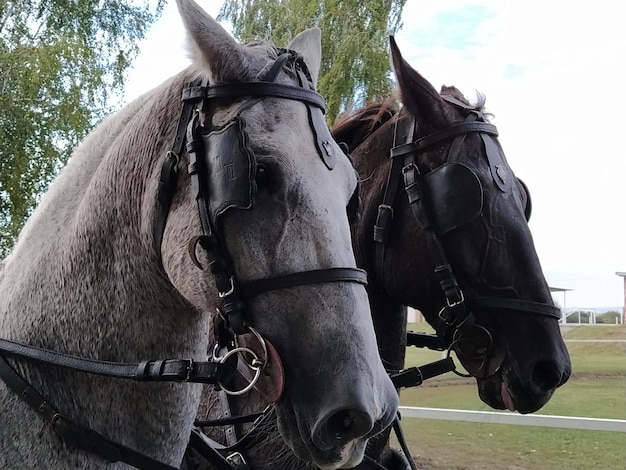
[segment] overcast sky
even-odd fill
[[[565,298],[567,308],[621,307],[623,303],[623,280],[614,273],[626,270],[626,221],[623,202],[626,179],[626,97],[621,88],[626,81],[626,35],[622,31],[623,14],[619,3],[613,0],[579,1],[433,0],[427,1],[408,0],[403,13],[403,27],[396,37],[405,59],[435,86],[454,85],[472,99],[480,92],[487,96],[487,109],[495,115],[493,122],[498,128],[502,145],[512,168],[529,186],[533,201],[533,211],[530,226],[548,283],[552,286],[573,289]],[[141,45],[141,53],[128,77],[126,99],[130,100],[187,66],[182,27],[174,1],[170,0],[161,18]],[[200,1],[210,14],[217,15],[222,1]],[[564,294],[555,294],[556,301],[563,307]]]

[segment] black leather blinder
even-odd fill
[[[433,222],[438,234],[442,235],[475,219],[481,214],[483,205],[483,190],[478,176],[467,166],[457,163],[446,163],[423,176],[424,192],[430,208]]]
[[[240,117],[236,117],[222,127],[213,129],[202,136],[205,148],[203,155],[208,182],[206,186],[208,193],[208,202],[211,220],[216,221],[218,216],[231,208],[244,209],[251,209],[254,204],[254,198],[257,189],[255,180],[256,170],[256,160],[250,146],[244,122]]]

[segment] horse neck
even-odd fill
[[[174,131],[180,104],[181,77],[142,97],[107,120],[78,148],[27,225],[1,273],[0,284],[0,336],[56,351],[95,359],[124,362],[175,357],[190,357],[201,360],[206,357],[207,322],[203,314],[190,306],[168,282],[152,245],[152,232],[156,207],[156,183],[160,162]],[[83,374],[27,361],[10,359],[14,365],[34,387],[63,413],[112,439],[167,461],[182,457],[187,437],[180,430],[190,428],[198,404],[200,387],[187,385],[183,388],[161,385],[150,386]],[[32,429],[42,429],[39,417],[0,383],[0,411],[5,425],[0,432],[0,442],[10,434],[18,437],[31,433],[21,421],[32,421]],[[7,462],[20,461],[16,455],[32,455],[33,460],[60,453],[51,449],[61,445],[57,440],[43,445],[35,435],[30,437],[41,446],[6,453]],[[141,428],[142,436],[132,431]]]

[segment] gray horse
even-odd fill
[[[320,30],[304,31],[289,46],[290,54],[266,44],[240,45],[193,1],[177,1],[190,41],[193,65],[106,119],[77,149],[24,228],[15,247],[0,269],[0,338],[85,359],[131,364],[149,359],[190,358],[189,374],[195,361],[206,361],[208,327],[217,307],[229,333],[255,332],[268,349],[279,353],[285,372],[271,377],[285,386],[278,408],[279,429],[286,443],[299,457],[325,469],[347,468],[360,463],[368,439],[391,423],[399,400],[378,356],[363,277],[356,268],[346,208],[357,184],[354,169],[320,123],[320,100],[314,91],[321,60]],[[162,463],[164,468],[180,466],[200,400],[201,385],[184,383],[147,383],[88,374],[0,351],[15,376],[29,385],[24,395],[35,392],[46,399],[38,411],[52,407],[59,412],[46,421],[4,382],[0,381],[0,468],[126,468],[81,445],[84,434],[69,442],[55,433],[60,415],[112,442]],[[193,110],[187,134],[187,152],[181,152],[173,167],[179,178],[159,226],[164,203],[158,199],[165,159],[177,140],[183,90],[196,79],[202,85],[184,93],[218,94]],[[244,322],[233,328],[223,304],[238,286],[257,286],[233,304],[245,313]],[[242,176],[249,181],[242,190],[237,184],[241,161],[231,162],[231,153],[212,155],[220,145],[249,157]],[[189,131],[198,129],[210,155],[199,154]],[[222,267],[229,267],[231,291],[220,288]],[[213,166],[199,176],[194,156]],[[262,356],[250,365],[257,368],[268,359]],[[256,87],[270,75],[272,84]],[[211,236],[219,235],[217,245],[211,244]],[[237,201],[229,189],[245,198]]]

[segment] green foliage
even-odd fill
[[[596,316],[596,323],[611,324],[615,324],[620,321],[622,316],[620,312],[614,311],[609,311],[602,314]]]
[[[288,44],[293,37],[304,29],[316,26],[322,30],[322,53],[323,61],[318,88],[327,101],[327,118],[331,124],[338,114],[359,106],[368,101],[386,96],[392,87],[388,49],[388,36],[394,34],[401,27],[401,14],[406,0],[225,0],[217,20],[226,20],[232,22],[234,35],[242,41],[257,39],[269,40],[278,45]]]
[[[588,311],[575,311],[568,314],[566,318],[566,323],[591,323],[591,317],[592,313]]]
[[[40,196],[68,159],[72,151],[97,122],[112,110],[112,101],[123,89],[124,73],[137,53],[137,43],[161,12],[165,0],[154,0],[154,9],[146,2],[115,0],[0,0],[0,259],[9,252],[23,224],[32,211]]]

